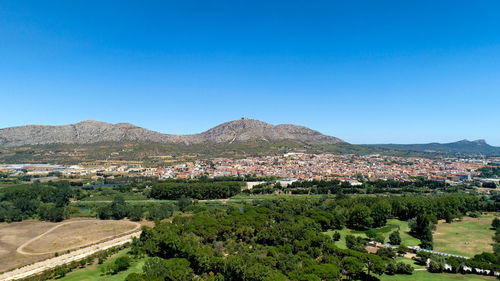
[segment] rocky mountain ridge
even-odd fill
[[[127,123],[114,124],[90,120],[74,124],[58,126],[30,125],[0,129],[0,147],[15,147],[29,145],[64,144],[87,144],[107,142],[127,142],[150,143],[179,144],[187,145],[209,143],[234,143],[256,141],[270,142],[288,140],[311,145],[322,145],[346,143],[335,137],[327,136],[306,127],[287,124],[283,125],[274,125],[260,121],[243,118],[242,119],[228,122],[219,125],[202,133],[190,135],[183,135],[165,134],[146,129]]]

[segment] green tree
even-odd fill
[[[400,245],[401,243],[401,237],[399,231],[395,231],[391,233],[389,237],[389,243],[392,245]]]
[[[113,274],[115,274],[121,271],[123,271],[129,268],[130,266],[130,258],[127,256],[123,256],[118,258],[114,261],[113,268]]]
[[[386,225],[387,220],[392,210],[391,206],[388,202],[384,201],[382,201],[375,203],[371,208],[371,216],[373,220],[373,227],[380,227]]]
[[[164,279],[167,276],[168,272],[168,270],[166,266],[165,260],[159,257],[152,257],[145,261],[144,265],[143,266],[143,272],[147,278],[162,278]]]
[[[180,210],[184,211],[184,209],[192,204],[192,200],[190,198],[182,197],[177,200],[177,206],[178,206]]]
[[[166,260],[165,264],[167,269],[167,271],[166,280],[177,281],[186,281],[191,280],[193,275],[193,271],[190,265],[189,261],[183,258],[173,258]]]
[[[496,217],[495,217],[492,222],[492,226],[495,230],[496,229],[500,227],[500,219]]]
[[[366,229],[371,227],[373,223],[373,220],[371,216],[371,210],[365,205],[360,204],[353,206],[349,211],[349,212],[347,224],[350,228],[355,229]]]
[[[353,280],[363,272],[364,265],[363,265],[362,261],[355,257],[351,256],[347,256],[342,259],[342,266],[344,270],[344,274],[348,276],[349,280]]]
[[[335,231],[332,236],[333,240],[335,241],[339,241],[341,238],[341,234],[337,231]]]
[[[313,266],[313,268],[312,273],[321,278],[321,280],[330,281],[338,280],[340,276],[340,271],[338,267],[332,264],[319,264],[321,265],[317,265]]]

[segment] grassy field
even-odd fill
[[[386,242],[388,242],[389,235],[391,233],[399,228],[402,240],[402,244],[409,246],[414,246],[419,244],[420,242],[419,240],[409,235],[409,229],[407,221],[402,221],[395,219],[391,219],[387,221],[387,225],[380,228],[374,229],[375,232],[384,236]],[[337,231],[341,234],[341,239],[335,243],[338,247],[342,248],[346,248],[345,240],[345,236],[350,234],[351,235],[358,236],[366,238],[367,237],[364,231],[358,231],[345,228]],[[327,235],[332,235],[336,230],[331,230],[326,232]]]
[[[450,224],[443,221],[441,221],[437,224],[436,229],[433,234],[434,242],[434,250],[460,255],[471,256],[481,253],[485,251],[490,252],[492,251],[492,247],[494,231],[490,229],[493,216],[483,216],[479,218],[473,218],[467,217],[460,221],[456,221]]]
[[[142,272],[142,267],[146,259],[139,259],[137,260],[133,259],[130,268],[125,271],[119,273],[114,275],[103,275],[101,272],[101,268],[105,267],[106,265],[111,264],[119,257],[126,255],[129,249],[124,249],[116,254],[110,258],[104,263],[100,265],[96,264],[83,268],[74,270],[66,275],[66,276],[56,280],[69,281],[122,281],[131,273],[137,272],[138,273]]]
[[[393,276],[386,275],[382,275],[380,278],[381,281],[425,281],[429,280],[436,281],[450,281],[454,280],[465,281],[473,281],[498,280],[492,276],[484,276],[468,274],[468,275],[459,274],[439,273],[430,273],[426,271],[414,271],[412,275],[391,275]]]

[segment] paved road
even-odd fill
[[[48,269],[54,268],[58,266],[80,260],[98,252],[117,246],[124,244],[131,241],[133,237],[139,237],[142,231],[138,231],[124,236],[100,243],[87,247],[56,257],[52,258],[29,265],[7,272],[0,274],[0,280],[4,281],[15,280],[41,273]]]

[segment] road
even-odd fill
[[[49,269],[55,268],[55,267],[80,260],[98,252],[114,247],[119,246],[131,241],[133,237],[139,237],[142,231],[138,231],[133,233],[129,234],[110,240],[90,246],[73,251],[69,253],[52,258],[29,265],[7,272],[0,274],[0,280],[4,281],[21,279],[33,275],[41,273]]]

